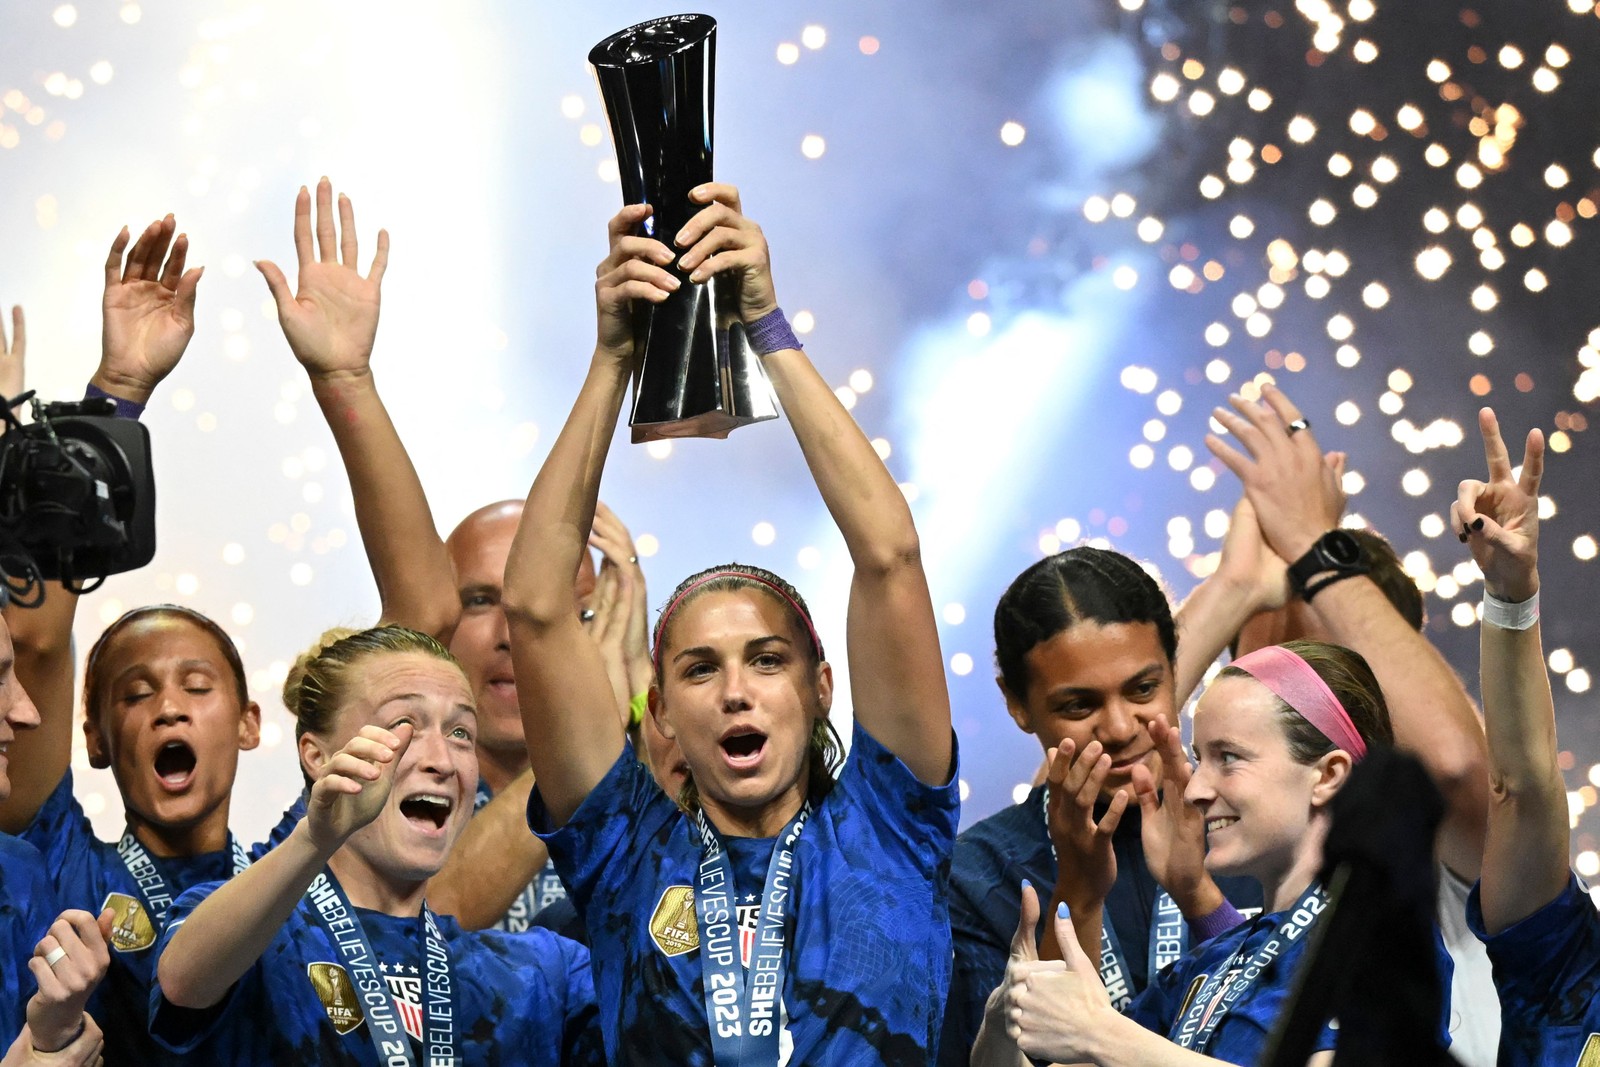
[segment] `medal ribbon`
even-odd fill
[[[331,942],[360,999],[368,1032],[379,1063],[389,1067],[415,1067],[416,1061],[410,1038],[398,1019],[388,985],[377,969],[377,960],[360,919],[331,872],[324,870],[312,882],[305,894],[314,915]],[[451,958],[432,911],[423,903],[422,910],[421,962],[423,966],[424,1042],[428,1065],[456,1064],[458,1060],[454,1022],[454,1005]]]
[[[1166,889],[1158,889],[1149,931],[1147,955],[1147,981],[1153,981],[1159,970],[1186,954],[1189,944],[1189,931],[1180,909]],[[1133,1000],[1132,978],[1108,915],[1103,913],[1098,966],[1101,979],[1115,1008],[1122,1013]],[[1048,819],[1049,789],[1047,785],[1042,795],[1048,840]],[[1059,863],[1054,844],[1051,839],[1052,858]]]
[[[742,975],[733,901],[736,895],[732,866],[725,849],[702,810],[694,815],[703,845],[695,893],[706,1011],[715,1067],[771,1067],[779,1062],[779,1037],[785,967],[785,928],[795,868],[794,847],[812,811],[809,800],[776,840],[764,885],[759,922],[747,975]]]
[[[1219,1024],[1253,987],[1269,964],[1280,956],[1289,942],[1298,941],[1308,933],[1327,904],[1328,897],[1321,885],[1314,881],[1295,907],[1280,924],[1277,930],[1246,964],[1243,959],[1245,941],[1230,960],[1207,978],[1199,992],[1194,996],[1168,1037],[1178,1045],[1202,1053],[1206,1051]]]
[[[117,846],[117,851],[136,887],[157,936],[165,929],[167,915],[174,897],[163,872],[128,826]],[[250,866],[250,860],[230,831],[227,840],[233,859],[233,874],[237,875]]]

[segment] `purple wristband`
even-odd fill
[[[1192,943],[1196,944],[1215,937],[1245,922],[1244,916],[1228,901],[1224,900],[1223,904],[1207,915],[1189,922]]]
[[[116,396],[91,383],[86,386],[84,399],[111,399],[115,405],[114,417],[133,419],[137,421],[145,409],[145,405],[128,399]]]
[[[745,327],[746,336],[751,346],[759,356],[765,356],[773,352],[790,349],[799,350],[803,348],[780,307],[775,309]]]

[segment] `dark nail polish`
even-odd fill
[[[1481,532],[1484,527],[1484,520],[1480,515],[1472,524],[1472,530]]]
[[[1468,537],[1467,533],[1463,532],[1458,535],[1459,541],[1464,544],[1468,542]]]

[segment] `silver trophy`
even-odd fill
[[[712,179],[715,20],[706,15],[688,14],[658,18],[621,30],[597,44],[589,54],[610,124],[625,204],[650,203],[655,214],[637,233],[660,238],[671,247],[671,239],[702,206],[689,200],[690,190]],[[724,437],[737,426],[773,418],[778,414],[770,383],[747,339],[728,282],[716,277],[693,284],[674,262],[669,268],[682,284],[663,303],[635,303],[634,398],[630,418],[634,443],[681,437]]]

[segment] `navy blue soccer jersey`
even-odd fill
[[[1199,996],[1219,969],[1242,968],[1277,932],[1289,915],[1289,910],[1256,917],[1196,947],[1178,961],[1164,968],[1128,1008],[1126,1014],[1145,1028],[1168,1037],[1174,1036],[1194,997]],[[1204,1054],[1228,1063],[1250,1065],[1257,1064],[1279,1015],[1291,995],[1295,968],[1313,937],[1303,936],[1293,940],[1285,939],[1282,953],[1265,966],[1258,979],[1217,1025]],[[1313,1051],[1333,1050],[1337,1031],[1326,1024],[1319,1035]]]
[[[1043,785],[1022,800],[969,827],[957,840],[952,864],[949,907],[955,954],[954,970],[940,1046],[940,1062],[943,1067],[966,1067],[989,994],[1001,983],[1019,916],[1021,882],[1026,878],[1046,903],[1057,880],[1057,867],[1045,821]],[[1148,982],[1148,948],[1159,886],[1146,865],[1141,836],[1140,812],[1135,804],[1126,811],[1112,841],[1119,874],[1103,910],[1121,948],[1129,990],[1137,994]],[[1260,884],[1249,878],[1224,878],[1218,886],[1238,909],[1257,909],[1263,904]],[[1042,937],[1048,916],[1042,914],[1038,931]]]
[[[0,1025],[0,1045],[8,1044],[24,1025],[26,1003],[37,987],[27,964],[37,944],[60,913],[54,888],[50,882],[43,858],[36,848],[24,841],[6,834],[0,834]]]
[[[201,1011],[170,1005],[154,985],[147,1005],[151,1031],[163,1046],[191,1057],[190,1062],[250,1067],[281,1064],[379,1064],[359,1000],[335,945],[309,904],[303,900],[259,959],[218,1006]],[[604,1064],[587,949],[541,929],[515,935],[496,931],[466,932],[449,916],[437,917],[450,957],[459,1062],[467,1066]],[[420,916],[404,918],[356,908],[419,1065],[428,1063],[422,1043],[424,1012]],[[187,916],[216,888],[219,883],[191,888],[175,904],[158,953]]]
[[[21,836],[42,852],[62,906],[97,913],[110,906],[115,913],[109,971],[88,1002],[88,1009],[106,1035],[105,1063],[143,1065],[164,1062],[163,1054],[149,1038],[147,1030],[148,1005],[156,955],[153,950],[162,928],[158,916],[150,913],[140,889],[114,843],[101,842],[73,793],[73,777],[68,771]],[[225,879],[234,874],[235,858],[229,849],[190,857],[149,859],[159,871],[173,897],[193,885]]]
[[[797,843],[784,941],[787,962],[782,989],[781,1062],[810,1065],[926,1065],[934,1055],[951,964],[946,888],[949,858],[959,817],[957,784],[929,787],[856,723],[850,755],[833,789],[819,800]],[[552,831],[536,787],[530,802],[530,823],[545,839],[589,931],[603,1029],[615,1063],[710,1067],[712,1057],[694,892],[702,848],[695,828],[625,745],[617,761],[564,827]],[[762,889],[775,840],[725,839],[737,886],[741,954],[748,964]]]
[[[1584,1067],[1600,1063],[1600,914],[1574,875],[1562,893],[1542,908],[1495,935],[1486,934],[1477,885],[1468,897],[1467,916],[1471,929],[1486,945],[1502,1007],[1502,1025],[1498,1062],[1504,1067]]]

